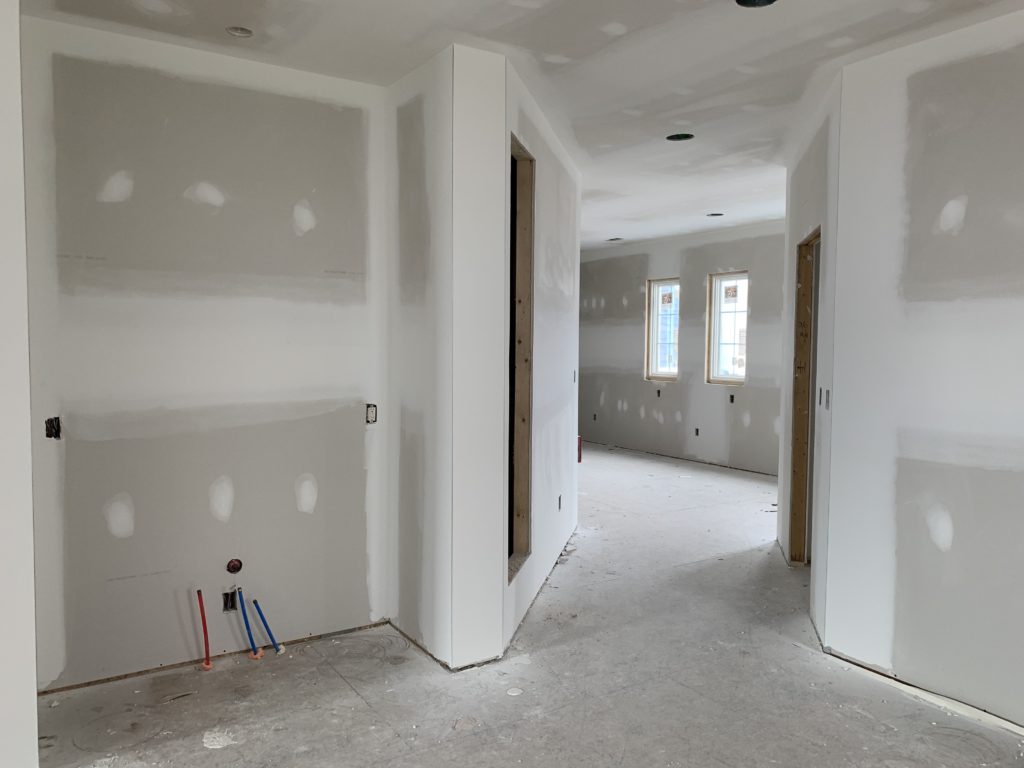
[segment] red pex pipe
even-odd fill
[[[201,667],[204,671],[208,671],[212,670],[212,665],[210,655],[209,637],[203,595],[200,588],[197,593],[200,614],[202,626],[204,643],[205,656],[205,660]]]

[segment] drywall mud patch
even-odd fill
[[[201,586],[213,593],[232,587],[222,564],[236,555],[245,561],[244,586],[273,612],[274,631],[282,638],[324,633],[364,625],[368,620],[365,422],[362,404],[336,402],[330,411],[311,417],[303,404],[291,411],[279,404],[268,420],[258,406],[249,406],[249,424],[172,432],[160,428],[179,415],[185,424],[197,420],[187,412],[120,415],[106,432],[93,425],[91,434],[118,435],[109,439],[86,439],[69,426],[66,448],[65,504],[65,582],[68,661],[57,687],[197,658],[199,650],[194,612],[194,587]],[[133,518],[131,538],[115,538],[101,512],[113,499],[125,507],[124,496],[130,496]],[[238,625],[218,613],[210,615],[214,651],[242,648]],[[296,479],[315,476],[315,492]],[[126,430],[132,422],[139,425],[135,433]]]
[[[1021,243],[1024,236],[1024,191],[1020,184],[1020,168],[1024,166],[1024,145],[1019,130],[1024,121],[1024,92],[1020,87],[1020,74],[1024,69],[1024,45],[1013,49],[947,65],[913,75],[908,82],[909,107],[906,166],[908,228],[901,285],[902,294],[909,301],[951,300],[961,298],[1018,295],[1024,292],[1024,261],[1021,257]]]
[[[622,321],[644,323],[646,300],[646,283],[648,276],[649,254],[637,254],[628,256],[584,262],[581,266],[580,311],[581,323],[593,322]]]
[[[402,303],[411,303],[423,300],[429,275],[432,234],[426,164],[427,158],[424,98],[417,96],[397,108],[397,138],[399,217],[399,275]]]
[[[897,561],[895,619],[894,670],[900,678],[975,705],[1016,722],[1024,722],[1024,702],[1020,695],[1024,680],[1019,644],[1024,632],[1024,613],[1019,608],[1019,586],[1024,578],[1024,559],[1020,556],[1024,534],[1024,472],[966,466],[903,457],[897,461],[896,490],[896,531]],[[964,651],[977,645],[984,638],[985,654],[974,654]]]
[[[365,110],[230,86],[184,80],[149,69],[55,56],[53,61],[58,247],[63,287],[128,282],[138,275],[182,275],[227,283],[237,275],[266,281],[303,279],[357,281],[358,295],[344,294],[344,298],[365,300],[368,205],[367,115]],[[161,281],[150,279],[143,284],[156,289]]]

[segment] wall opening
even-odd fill
[[[821,239],[821,233],[819,229],[798,247],[794,339],[794,385],[791,478],[790,543],[790,563],[810,564],[810,527],[814,464],[814,423],[816,400],[816,361]]]
[[[509,384],[508,549],[510,582],[531,551],[531,464],[532,421],[534,217],[535,183],[535,160],[516,138],[512,135],[510,165],[510,265]]]

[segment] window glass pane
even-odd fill
[[[680,290],[678,280],[651,281],[649,288],[648,347],[648,376],[674,376],[678,374],[678,338],[680,322]]]
[[[712,313],[711,332],[708,354],[708,369],[711,380],[742,382],[746,377],[746,351],[749,299],[749,281],[746,273],[724,275],[711,275],[712,287],[710,294],[713,306],[708,309]]]

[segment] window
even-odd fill
[[[746,381],[748,308],[748,286],[749,280],[747,271],[709,275],[709,313],[707,379],[709,383],[728,384],[738,384]]]
[[[646,375],[648,379],[676,379],[679,371],[679,350],[678,341],[680,322],[680,284],[678,279],[648,280],[648,292]]]

